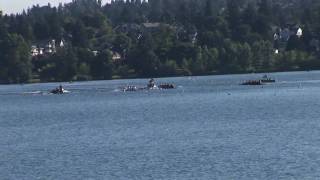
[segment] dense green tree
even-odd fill
[[[128,52],[131,47],[132,43],[130,38],[124,34],[117,34],[113,42],[113,49],[114,51],[119,53],[123,56],[126,56],[127,50]]]
[[[155,53],[154,50],[155,48],[153,39],[151,35],[151,34],[146,33],[141,39],[137,47],[133,50],[132,51],[129,56],[128,62],[140,75],[147,76],[154,76],[158,75],[158,72],[160,68],[160,62],[158,57]]]
[[[26,82],[30,79],[32,67],[29,48],[28,44],[25,41],[22,36],[15,34],[4,34],[0,38],[0,82],[5,83],[22,83]]]
[[[88,33],[85,26],[81,20],[79,20],[75,22],[76,23],[72,25],[72,44],[73,46],[82,47],[88,47],[89,44]]]
[[[208,49],[206,46],[204,49],[204,52],[206,56],[206,67],[208,71],[209,72],[211,73],[216,72],[218,71],[219,57],[219,52],[217,48],[212,48]]]
[[[239,27],[241,23],[240,3],[238,0],[227,0],[227,18],[231,32],[232,32],[232,38],[235,40],[239,40],[239,37],[241,32],[239,31]]]
[[[258,72],[265,71],[269,71],[273,70],[274,63],[273,54],[274,56],[274,51],[272,45],[269,41],[258,41],[254,43],[252,47],[253,55],[253,64],[254,70]]]
[[[110,4],[103,5],[101,0],[75,0],[70,3],[53,8],[50,4],[41,7],[37,5],[19,14],[11,15],[0,15],[0,83],[26,82],[35,77],[43,81],[58,81],[104,79],[109,79],[113,77],[140,77],[207,74],[218,73],[236,73],[312,69],[319,69],[320,45],[320,2],[312,0],[261,0],[257,1],[249,0],[144,0],[112,0]],[[31,45],[34,50],[40,50],[34,48],[44,48],[46,53],[30,58]],[[56,47],[49,52],[47,44],[52,39],[56,39]],[[298,37],[295,30],[299,27],[303,29],[303,35]],[[286,40],[286,34],[291,37]]]
[[[46,65],[41,71],[41,77],[46,81],[69,81],[74,80],[75,76],[76,76],[77,72],[78,57],[77,56],[74,52],[72,48],[68,48],[66,49],[62,49],[57,51],[57,53],[51,56],[46,59],[47,61]]]
[[[205,15],[205,16],[209,17],[214,15],[213,6],[213,1],[211,0],[206,0]]]
[[[261,0],[260,4],[259,2],[258,10],[257,19],[254,25],[253,24],[253,29],[263,37],[263,39],[271,39],[271,34],[270,29],[271,31],[271,26],[272,14],[270,9],[269,0]]]
[[[91,71],[94,78],[95,79],[111,79],[112,77],[113,72],[112,57],[112,53],[109,51],[108,50],[104,50],[97,55],[92,62],[90,71]]]

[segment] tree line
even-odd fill
[[[70,3],[53,7],[49,4],[42,7],[37,5],[19,14],[5,15],[0,12],[0,83],[11,83],[86,80],[121,78],[170,76],[260,72],[320,69],[319,53],[320,27],[320,2],[312,0],[226,0],[151,0],[147,1],[139,0],[114,0],[109,4],[103,5],[100,0],[74,0]],[[40,53],[51,39],[56,41],[54,49],[48,53]],[[31,54],[32,49],[39,50],[38,54]],[[302,35],[296,34],[300,28]]]

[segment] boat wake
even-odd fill
[[[24,92],[21,94],[28,95],[41,94],[43,94],[43,92],[41,91],[34,91],[30,92]]]

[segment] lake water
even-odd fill
[[[45,93],[60,84],[0,85],[0,179],[16,180],[47,179],[61,180],[80,179],[115,180],[174,179],[184,180],[205,179],[244,179],[288,179],[309,180],[320,179],[320,72],[293,72],[268,74],[277,79],[277,83],[264,86],[240,86],[239,83],[247,79],[260,78],[262,74],[171,78],[157,79],[157,82],[168,82],[176,84],[178,88],[174,90],[161,90],[130,92],[120,92],[119,87],[127,85],[144,85],[148,80],[126,80],[65,83],[65,88],[71,91],[71,94],[53,95]]]

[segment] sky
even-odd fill
[[[7,14],[15,13],[19,13],[22,12],[23,9],[27,9],[28,7],[32,7],[32,5],[36,5],[37,4],[42,5],[46,5],[49,3],[54,6],[60,5],[58,4],[61,3],[68,3],[72,1],[73,0],[0,0],[0,10]],[[103,0],[103,2],[107,2],[109,0]]]

